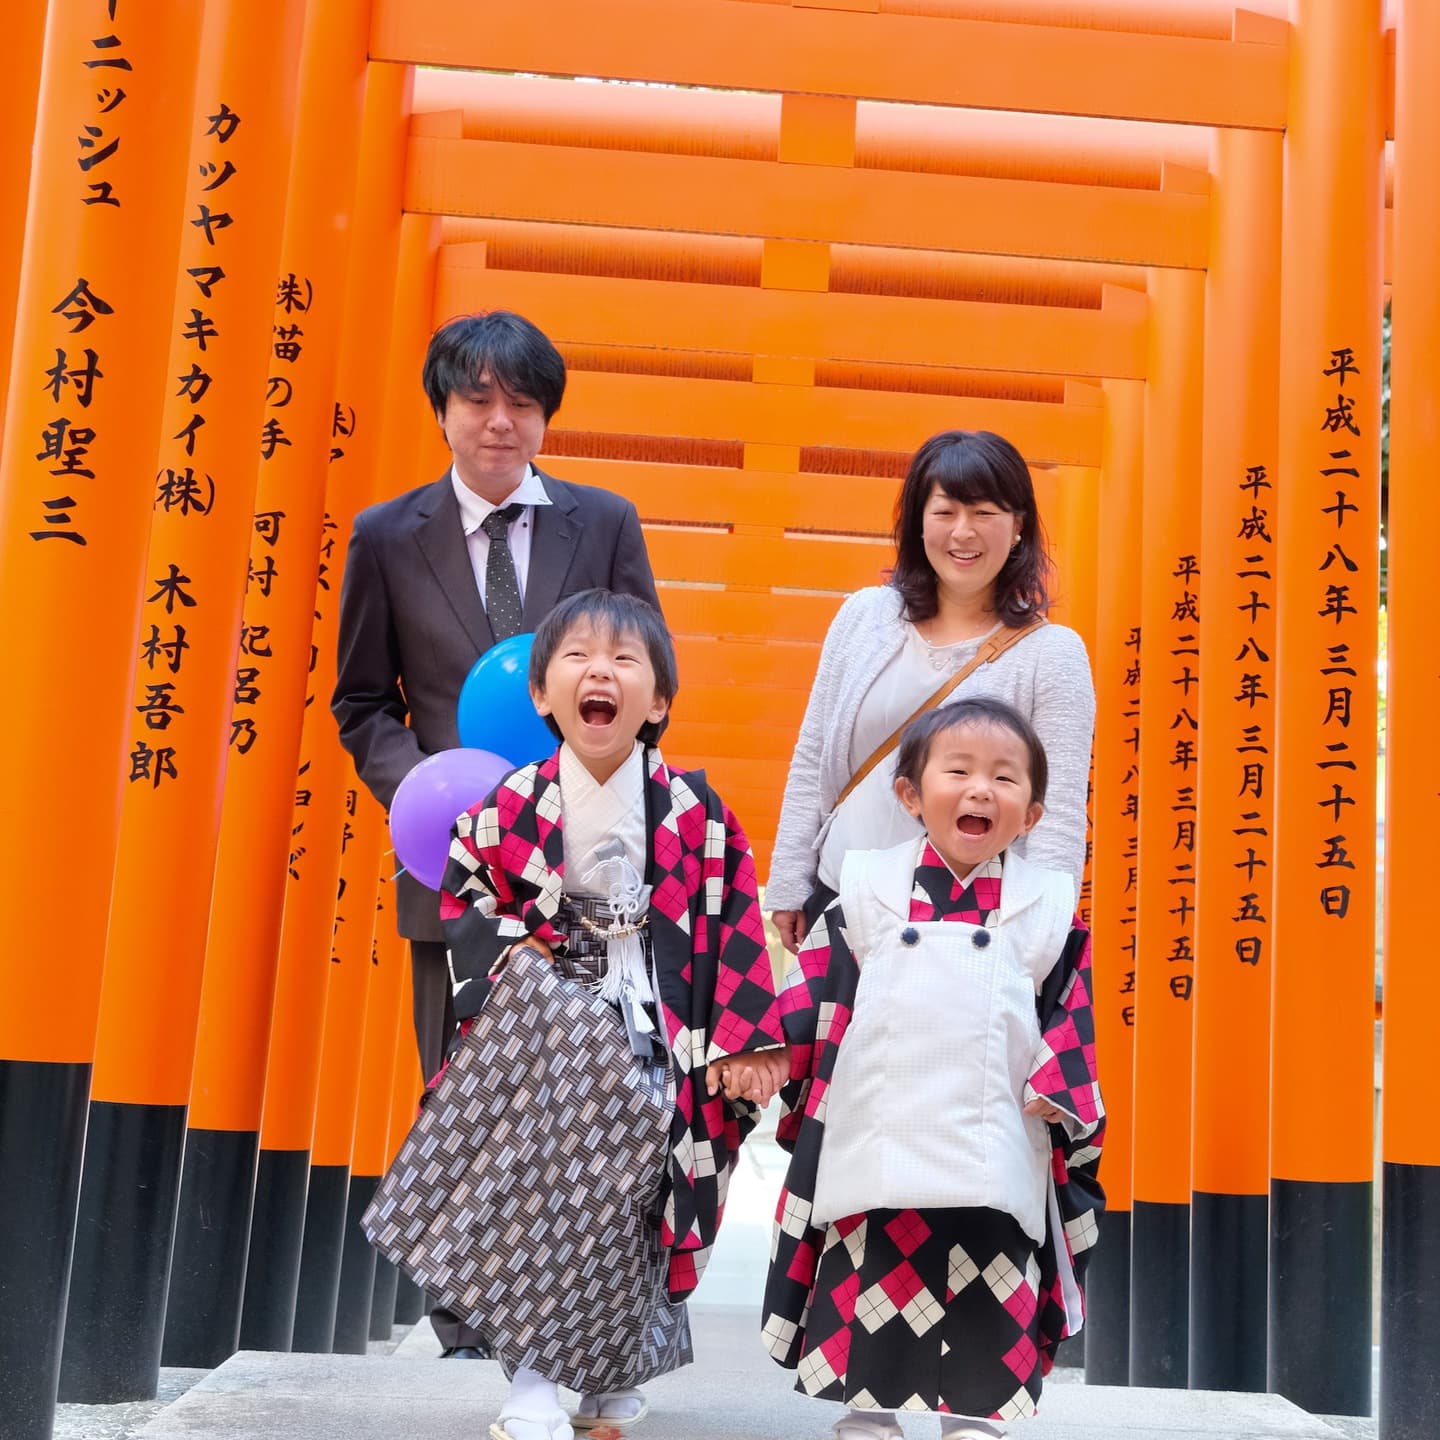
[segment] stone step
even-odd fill
[[[438,1361],[434,1341],[422,1323],[391,1356],[325,1356],[244,1352],[233,1357],[153,1419],[139,1433],[146,1440],[443,1440],[482,1440],[508,1388],[496,1364],[486,1361]],[[753,1309],[696,1306],[693,1313],[697,1364],[648,1386],[652,1414],[629,1435],[635,1440],[778,1440],[794,1436],[826,1440],[841,1408],[795,1394],[792,1374],[777,1367],[760,1348]],[[1057,1372],[1042,1399],[1041,1418],[1011,1426],[1015,1440],[1272,1440],[1342,1440],[1342,1431],[1309,1415],[1278,1396],[1086,1386]],[[904,1421],[908,1440],[937,1440],[938,1419],[922,1414]]]

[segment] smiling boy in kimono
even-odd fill
[[[471,1318],[512,1380],[511,1393],[489,1433],[496,1440],[571,1440],[574,1429],[621,1431],[648,1413],[641,1384],[692,1359],[685,1300],[702,1276],[719,1228],[731,1168],[761,1104],[788,1078],[788,1063],[748,840],[702,773],[672,770],[654,746],[678,686],[673,646],[658,611],[635,598],[593,589],[561,602],[540,626],[532,650],[530,679],[533,702],[563,743],[553,756],[513,771],[487,800],[459,819],[441,892],[461,1020],[479,1013],[501,969],[523,950],[561,968],[610,1004],[633,1081],[634,1104],[654,1119],[647,1138],[625,1156],[645,1199],[619,1220],[585,1226],[603,1295],[583,1291],[556,1272],[514,1274],[515,1287],[572,1290],[547,1297],[549,1318],[523,1328],[503,1324],[494,1305],[476,1305]],[[579,1411],[571,1418],[558,1404],[559,1384],[582,1393]],[[566,1203],[585,1207],[584,1175]],[[532,1222],[546,1231],[554,1222],[542,1212]]]

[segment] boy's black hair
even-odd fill
[[[562,357],[549,338],[530,321],[512,312],[499,310],[458,317],[446,322],[432,335],[421,375],[425,390],[435,414],[444,416],[451,392],[466,393],[477,389],[482,373],[488,371],[493,381],[509,394],[527,396],[541,406],[547,424],[561,405],[566,383],[566,368]]]
[[[903,732],[899,746],[895,772],[897,778],[903,776],[918,790],[935,738],[945,731],[970,725],[989,725],[1008,730],[1022,740],[1028,753],[1032,801],[1043,805],[1048,785],[1048,761],[1043,744],[1031,723],[1015,708],[998,699],[976,696],[933,708],[909,724]]]
[[[938,613],[938,578],[924,550],[924,510],[936,487],[955,501],[968,506],[987,502],[1020,519],[1020,540],[1009,553],[994,583],[994,611],[1007,625],[1018,626],[1049,609],[1047,578],[1051,567],[1031,476],[1024,458],[1011,442],[991,432],[954,430],[939,433],[924,443],[913,457],[897,503],[894,536],[897,557],[890,582],[902,595],[906,618],[914,622],[931,618]]]
[[[530,656],[529,681],[531,689],[543,692],[547,668],[568,631],[582,619],[613,636],[635,634],[644,644],[654,671],[656,692],[670,705],[678,690],[678,671],[672,639],[661,614],[646,601],[635,596],[593,587],[562,600],[549,612],[536,631]],[[644,745],[654,745],[665,728],[668,715],[659,722],[644,721],[637,737]],[[564,738],[552,714],[543,718],[556,739]]]

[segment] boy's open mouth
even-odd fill
[[[614,722],[617,714],[617,704],[611,697],[602,695],[589,695],[581,699],[579,706],[579,715],[583,724],[589,727],[602,728]]]
[[[992,826],[992,821],[989,817],[972,813],[960,816],[957,822],[957,827],[961,833],[973,837],[984,836]]]

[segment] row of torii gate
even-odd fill
[[[880,575],[897,478],[917,443],[941,427],[994,428],[1032,461],[1061,574],[1059,615],[1087,638],[1099,690],[1087,907],[1094,928],[1110,1205],[1093,1274],[1085,1358],[1091,1382],[1278,1390],[1317,1413],[1367,1413],[1371,1397],[1377,707],[1383,303],[1393,299],[1393,418],[1390,443],[1380,1433],[1389,1440],[1440,1434],[1440,1144],[1431,1118],[1426,857],[1440,783],[1430,732],[1440,690],[1424,619],[1440,442],[1429,368],[1440,356],[1440,10],[1427,0],[1274,0],[1243,12],[1211,0],[531,0],[524,6],[415,6],[407,0],[17,0],[9,21],[12,83],[0,96],[0,312],[15,319],[4,367],[0,597],[13,659],[2,750],[11,766],[0,856],[0,1402],[14,1436],[48,1437],[56,1399],[143,1398],[164,1363],[215,1365],[236,1347],[356,1348],[395,1299],[355,1243],[354,1215],[401,1139],[417,1084],[379,813],[356,784],[326,714],[343,541],[356,508],[439,474],[446,460],[418,387],[419,356],[435,321],[474,308],[520,309],[562,345],[572,380],[545,452],[566,477],[608,485],[637,501],[680,655],[684,690],[667,749],[709,768],[765,853],[819,640],[843,593]]]

